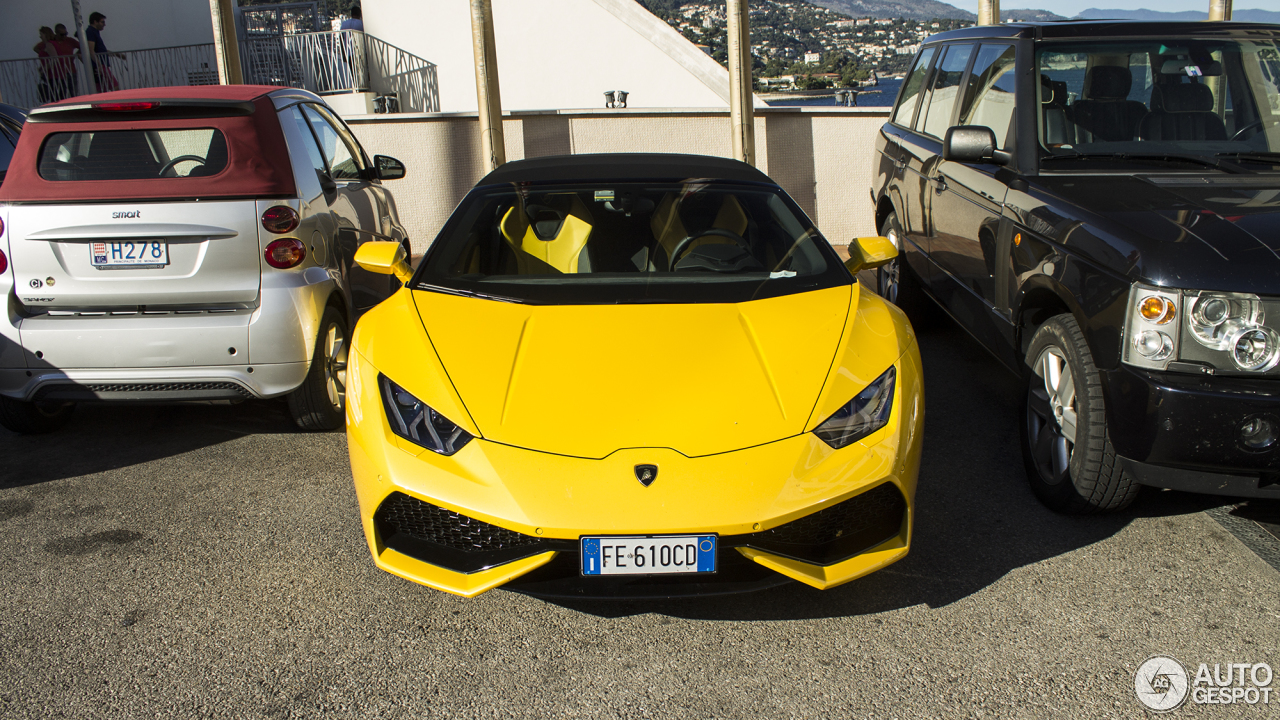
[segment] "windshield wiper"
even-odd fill
[[[1083,153],[1077,152],[1069,155],[1049,155],[1041,157],[1041,161],[1065,159],[1111,159],[1124,161],[1129,160],[1150,160],[1172,162],[1186,162],[1211,167],[1229,173],[1247,172],[1238,166],[1215,159],[1194,155],[1187,155],[1172,153],[1156,153],[1146,154],[1123,152],[1106,153],[1100,152]]]
[[[1280,164],[1280,153],[1276,152],[1254,151],[1247,152],[1231,152],[1215,153],[1219,157],[1229,157],[1237,161],[1245,161],[1274,164]]]

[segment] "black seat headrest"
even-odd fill
[[[1127,98],[1132,84],[1132,73],[1128,68],[1116,66],[1096,66],[1089,71],[1089,98],[1093,100],[1122,100]]]
[[[196,166],[189,172],[188,176],[210,176],[219,173],[226,167],[228,160],[228,151],[226,139],[222,132],[215,130],[212,136],[209,148],[207,152],[204,164]]]
[[[1201,112],[1212,111],[1214,106],[1214,99],[1211,91],[1208,86],[1200,84],[1187,83],[1183,84],[1157,86],[1153,92],[1153,103],[1167,112]]]

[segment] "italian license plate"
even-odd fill
[[[716,571],[716,549],[717,539],[715,535],[686,535],[682,536],[601,536],[580,538],[581,571],[583,575],[644,575],[690,573],[712,573]]]
[[[154,242],[130,242],[109,243],[97,242],[91,243],[91,266],[101,269],[132,268],[131,269],[163,267],[169,265],[167,242],[160,241]]]

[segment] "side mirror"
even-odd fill
[[[850,259],[843,264],[854,275],[862,270],[875,268],[885,264],[898,256],[898,251],[894,243],[887,238],[876,236],[856,238],[849,246]]]
[[[1012,154],[997,149],[995,135],[990,128],[983,126],[957,126],[947,129],[943,146],[943,160],[965,163],[990,163],[1000,165],[1008,165],[1012,160]]]
[[[358,248],[354,256],[355,263],[363,269],[373,273],[393,275],[402,282],[407,283],[412,276],[412,271],[408,264],[405,250],[401,243],[392,241],[371,241],[365,243]]]
[[[376,169],[377,178],[380,180],[392,180],[401,179],[406,176],[406,167],[402,162],[392,157],[381,155],[375,155],[374,162]]]

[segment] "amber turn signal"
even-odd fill
[[[1139,306],[1139,312],[1145,320],[1160,325],[1166,324],[1173,320],[1176,314],[1176,307],[1172,301],[1166,298],[1155,296],[1150,296],[1143,299]]]

